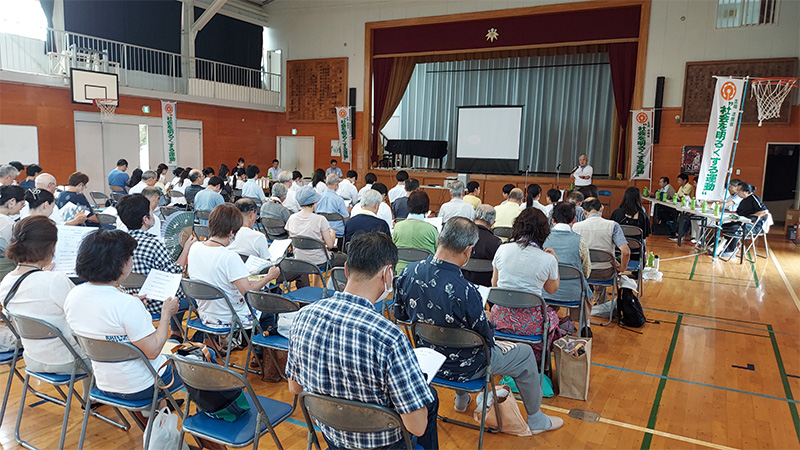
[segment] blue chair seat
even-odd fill
[[[515,341],[523,341],[531,343],[542,343],[542,335],[529,335],[531,336],[523,335],[517,335],[517,334],[495,331],[494,335],[496,338]]]
[[[564,301],[552,299],[545,299],[545,301],[548,305],[553,306],[571,308],[577,308],[581,306],[581,301]]]
[[[307,286],[282,294],[287,298],[300,302],[307,303],[312,303],[324,298],[325,298],[323,287]]]
[[[213,334],[221,335],[230,333],[230,327],[220,328],[216,328],[210,327],[204,324],[201,319],[192,319],[187,322],[188,328],[207,332]]]
[[[639,270],[640,265],[640,261],[636,260],[631,260],[628,262],[627,269],[628,271],[632,271]]]
[[[270,348],[274,348],[288,351],[289,340],[283,336],[277,335],[264,336],[261,334],[253,336],[252,340],[253,344],[261,346]]]
[[[14,351],[7,351],[5,352],[0,352],[0,364],[9,364],[11,363],[13,359]],[[22,352],[20,350],[20,359],[21,357]]]
[[[213,418],[201,412],[195,414],[183,420],[183,430],[196,435],[205,436],[218,441],[224,442],[228,445],[238,447],[244,446],[253,441],[255,434],[255,419],[258,411],[250,394],[244,393],[251,408],[248,412],[233,422],[228,422]],[[270,423],[273,426],[282,421],[292,413],[292,405],[264,397],[258,396],[258,400],[269,417]],[[262,424],[260,432],[266,431],[266,425]]]
[[[69,384],[70,380],[70,375],[62,374],[48,373],[27,371],[26,369],[26,373],[35,378],[39,379],[48,383],[52,385],[64,385]],[[75,380],[78,381],[86,378],[89,376],[86,374],[76,374]]]
[[[602,286],[611,287],[614,285],[613,280],[600,281],[594,280],[587,280],[588,284],[593,285],[597,285]]]
[[[379,313],[383,313],[384,311],[384,304],[383,300],[378,302],[374,303],[374,309]],[[394,303],[393,299],[386,299],[387,307],[390,311],[393,307]]]
[[[431,385],[444,387],[449,389],[460,390],[473,393],[482,391],[486,380],[483,378],[465,382],[451,381],[438,377],[434,377]]]
[[[112,406],[132,410],[138,410],[149,409],[153,397],[143,400],[127,400],[109,396],[104,393],[96,387],[93,387],[90,392],[90,398],[100,401],[102,403],[108,404]],[[175,376],[173,383],[171,386],[170,393],[173,394],[182,389],[184,384]],[[161,391],[158,398],[160,399],[166,397]]]

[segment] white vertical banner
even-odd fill
[[[736,133],[745,80],[718,77],[715,88],[712,107],[706,139],[704,146],[696,195],[698,199],[720,201],[726,199],[726,180]]]
[[[350,115],[350,107],[336,107],[337,125],[339,136],[339,146],[341,150],[341,158],[342,162],[351,163],[352,143],[352,135]]]
[[[631,147],[630,180],[641,179],[650,179],[650,169],[653,141],[652,143],[653,110],[636,110],[632,111],[633,121],[634,127],[631,133]]]
[[[162,122],[165,158],[165,164],[170,165],[177,165],[177,102],[162,101]]]

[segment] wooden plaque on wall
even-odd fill
[[[687,62],[686,66],[681,123],[688,124],[707,124],[710,116],[716,80],[713,76],[726,76],[758,78],[767,77],[796,77],[798,58],[775,58],[773,59],[763,59]],[[756,98],[751,97],[751,86],[747,87],[743,119],[743,123],[758,123]],[[791,93],[784,101],[781,107],[780,117],[763,122],[765,124],[788,124],[790,120],[791,104],[795,96]]]
[[[329,58],[327,59],[295,60],[287,60],[287,120],[291,122],[336,122],[335,106],[347,106],[347,72],[348,58]]]

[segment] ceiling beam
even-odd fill
[[[214,15],[222,9],[225,4],[226,4],[227,0],[214,0],[213,2],[192,25],[191,32],[195,35],[211,20]]]
[[[228,0],[217,13],[229,17],[259,26],[267,27],[269,15],[265,12],[263,8],[245,0]],[[209,9],[215,2],[211,0],[194,0],[194,6],[204,9]],[[176,0],[182,2],[185,0]]]

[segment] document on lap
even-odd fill
[[[419,347],[414,349],[414,352],[423,373],[426,378],[426,382],[430,384],[447,358],[446,356],[436,351],[426,347]]]
[[[280,262],[284,258],[280,257],[277,261],[267,260],[254,255],[250,255],[245,262],[245,266],[250,274],[254,275],[258,274],[264,270],[271,267]]]
[[[139,294],[145,296],[151,300],[163,301],[176,295],[182,278],[182,274],[175,274],[153,269],[150,271],[141,288]]]
[[[270,256],[270,261],[276,264],[280,261],[286,253],[288,249],[291,244],[291,239],[280,239],[278,240],[274,240],[268,249]]]
[[[488,297],[490,292],[490,288],[485,286],[479,285],[475,285],[475,286],[482,297],[483,305],[485,307],[487,303]]]
[[[82,241],[87,234],[97,230],[97,228],[77,226],[58,225],[57,230],[58,239],[56,245],[55,254],[53,259],[54,271],[63,273],[69,277],[77,277],[75,269],[78,251]]]

